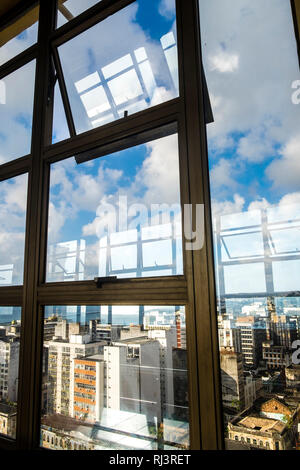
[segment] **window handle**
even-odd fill
[[[117,281],[117,276],[109,276],[107,277],[96,277],[95,276],[94,281],[96,284],[97,288],[102,288],[103,284],[110,283]]]

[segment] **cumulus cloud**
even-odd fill
[[[26,205],[27,197],[27,175],[22,175],[8,181],[0,183],[0,284],[22,284],[23,278],[24,250],[25,232]],[[2,269],[7,266],[7,273],[3,277]]]
[[[220,201],[213,199],[212,202],[212,209],[213,217],[217,217],[218,215],[222,215],[238,213],[242,212],[243,209],[245,205],[245,199],[241,196],[238,194],[234,194],[232,202],[231,200],[228,200]]]
[[[271,158],[275,156],[276,152],[274,148],[274,141],[266,135],[265,129],[254,129],[249,132],[245,137],[240,138],[237,147],[237,151],[238,155],[247,160],[251,163],[258,163],[262,162],[267,158]]]
[[[236,54],[231,54],[223,51],[221,52],[220,52],[215,55],[208,57],[208,59],[210,66],[210,70],[213,71],[217,71],[221,73],[229,73],[233,72],[237,70],[239,66],[239,56]]]
[[[209,145],[212,158],[217,159],[220,154],[226,150],[226,143],[234,144],[232,151],[243,158],[250,164],[256,164],[267,159],[277,157],[276,148],[285,145],[288,140],[299,135],[299,108],[291,103],[291,84],[299,75],[296,46],[290,4],[279,0],[265,0],[263,8],[259,0],[242,0],[238,2],[234,0],[203,0],[200,6],[204,65],[212,104],[215,121],[208,126]]]
[[[237,183],[233,176],[235,171],[234,167],[234,163],[229,158],[228,160],[221,158],[216,165],[214,165],[210,172],[211,182],[212,186],[217,188],[226,187],[232,189],[230,190],[235,190]]]
[[[159,11],[161,15],[166,17],[168,18],[172,18],[174,17],[175,7],[175,1],[173,0],[161,0],[159,7]]]
[[[268,167],[266,171],[267,176],[271,179],[275,188],[279,188],[291,191],[300,189],[300,133],[299,135],[290,139],[282,149],[280,158],[274,159]]]

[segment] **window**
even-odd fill
[[[98,3],[99,0],[85,0],[84,3],[80,0],[58,0],[57,24],[58,28],[64,24],[80,14],[91,7]]]
[[[300,303],[299,294],[299,237],[295,235],[299,229],[299,194],[297,157],[299,153],[299,108],[292,101],[293,84],[299,72],[291,6],[289,2],[265,2],[263,9],[259,0],[237,4],[209,0],[200,2],[203,60],[214,120],[207,125],[216,279],[219,338],[230,332],[228,340],[219,344],[225,429],[240,428],[244,432],[281,422],[276,404],[270,413],[262,411],[270,399],[281,399],[291,411],[300,406],[298,397],[289,402],[290,393],[297,388],[296,382],[274,384],[279,375],[299,367],[293,353],[299,339]],[[295,439],[290,435],[288,446],[295,448]],[[230,450],[230,437],[225,441]],[[249,384],[254,388],[249,395]],[[260,421],[264,415],[264,423]]]
[[[115,14],[63,44],[58,49],[58,53],[66,83],[67,90],[77,134],[125,117],[178,96],[178,68],[175,11],[175,1],[171,0],[168,5],[168,14],[164,15],[160,7],[161,1],[137,0]],[[78,51],[75,64],[72,58],[74,50]],[[99,41],[106,46],[99,48]],[[114,37],[111,37],[111,31],[114,31]]]
[[[2,347],[0,370],[1,421],[0,446],[11,449],[133,449],[178,450],[249,446],[245,438],[230,443],[242,434],[259,443],[270,420],[288,436],[291,423],[284,423],[275,412],[265,412],[266,396],[293,414],[298,383],[295,377],[299,324],[299,178],[297,165],[299,106],[294,105],[298,73],[293,21],[289,2],[269,1],[262,7],[258,0],[232,4],[231,0],[152,0],[49,0],[41,2],[27,0],[8,10],[1,1],[0,34],[0,340]],[[269,438],[268,449],[276,446]],[[284,445],[294,448],[295,441]]]
[[[29,154],[31,150],[31,136],[33,109],[34,78],[35,76],[35,61],[32,61],[14,72],[0,79],[0,109],[1,129],[0,140],[1,144],[0,159],[0,165],[12,160]]]
[[[2,65],[35,44],[37,40],[38,28],[39,7],[38,5],[28,11],[28,12],[8,27],[1,31],[0,36],[0,65]]]
[[[189,419],[186,334],[185,311],[184,307],[155,307],[134,305],[129,307],[115,306],[85,306],[69,307],[58,306],[46,307],[44,325],[48,325],[48,319],[55,323],[53,337],[44,342],[44,363],[49,365],[49,352],[56,349],[58,357],[56,370],[49,367],[44,370],[44,380],[48,387],[47,401],[42,411],[41,433],[49,427],[59,434],[63,432],[68,436],[67,428],[71,430],[73,439],[86,439],[86,444],[91,445],[97,450],[104,449],[140,450],[163,449],[167,450],[187,449],[189,445]],[[69,358],[71,366],[67,376],[63,376],[63,363],[62,354],[65,344],[69,344]],[[67,396],[63,395],[61,387],[62,378],[71,385]],[[98,332],[105,327],[109,333],[107,340],[101,339]],[[84,423],[87,431],[86,436],[82,436],[81,427]],[[111,375],[104,377],[105,368],[111,369]],[[95,346],[100,350],[100,354],[94,354]],[[89,434],[88,429],[93,430],[93,438]],[[81,351],[80,360],[75,352]],[[111,394],[107,394],[107,388],[111,390]],[[81,343],[80,349],[74,347]]]
[[[1,239],[0,256],[0,286],[21,285],[23,281],[24,259],[25,226],[26,210],[27,184],[27,175],[23,175],[1,182],[0,183],[0,235]]]
[[[190,133],[187,118],[193,120],[200,134],[200,112],[186,113],[198,95],[198,85],[189,88],[193,95],[184,93],[186,77],[194,75],[195,66],[179,52],[184,35],[180,28],[185,23],[185,38],[191,32],[190,23],[175,6],[175,1],[97,1],[86,2],[49,0],[38,5],[30,1],[15,11],[17,26],[7,33],[14,20],[6,16],[1,24],[0,105],[1,120],[0,201],[1,218],[0,225],[0,308],[7,312],[22,304],[22,337],[18,336],[21,354],[15,389],[20,390],[14,425],[6,434],[17,439],[5,442],[13,448],[104,449],[133,449],[180,450],[207,446],[221,437],[204,432],[209,423],[200,412],[198,387],[201,388],[202,405],[215,413],[217,400],[213,369],[206,366],[206,383],[197,380],[204,365],[197,361],[196,336],[207,351],[212,349],[211,336],[201,330],[199,318],[210,318],[204,299],[195,303],[193,290],[209,292],[208,279],[196,279],[197,267],[208,262],[198,258],[204,237],[194,237],[191,224],[185,230],[183,222],[193,216],[193,204],[203,204],[203,198],[194,192],[191,176],[200,178],[199,151],[190,144],[201,141]],[[1,394],[11,393],[11,382],[1,379]],[[16,325],[9,325],[10,340],[19,331]],[[92,428],[95,432],[92,440],[80,431]],[[185,245],[200,245],[195,256]],[[0,373],[4,377],[10,370],[4,363]],[[195,21],[195,14],[188,12],[189,18]],[[178,66],[180,57],[183,62],[181,72]]]
[[[93,279],[97,276],[103,277],[115,275],[119,278],[133,277],[169,276],[183,273],[182,256],[182,237],[178,153],[178,140],[176,135],[172,135],[110,155],[78,164],[79,160],[72,158],[55,164],[51,167],[48,236],[48,259],[47,278],[48,282]]]

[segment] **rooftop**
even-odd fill
[[[17,413],[17,410],[15,406],[9,405],[4,403],[0,403],[0,414],[2,414],[13,415]]]
[[[262,432],[270,432],[275,431],[281,433],[283,432],[287,424],[281,421],[268,418],[263,418],[249,415],[245,417],[235,424],[235,425]]]
[[[124,339],[113,342],[113,345],[126,344],[143,344],[152,342],[156,342],[158,340],[154,339],[148,338],[148,336],[143,336],[141,337],[136,337]]]

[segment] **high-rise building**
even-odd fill
[[[235,409],[239,411],[243,410],[245,405],[244,386],[244,374],[242,354],[234,351],[233,348],[221,348],[220,353],[221,378],[222,384],[222,398],[224,406]]]
[[[49,382],[49,392],[48,406],[50,412],[61,414],[69,416],[73,416],[74,410],[74,384],[75,358],[84,358],[101,352],[105,342],[90,342],[90,335],[75,334],[70,336],[69,340],[58,338],[48,342],[49,352],[48,368]]]
[[[241,351],[243,358],[244,367],[249,369],[253,369],[257,367],[262,356],[262,343],[265,338],[266,334],[265,324],[260,318],[253,316],[247,317],[238,317],[236,323],[237,328],[239,328],[240,332],[241,347]]]
[[[241,352],[241,333],[240,329],[236,328],[235,322],[231,319],[227,319],[227,315],[218,315],[218,332],[219,346],[220,348],[224,347],[228,347],[233,348],[237,352]]]
[[[286,347],[281,345],[278,346],[273,344],[273,341],[264,341],[262,345],[262,351],[263,355],[262,358],[266,365],[267,369],[283,369],[291,364],[291,357]]]
[[[286,315],[281,315],[271,314],[271,315],[268,327],[269,334],[269,338],[275,346],[281,346],[287,349],[291,349],[293,341],[297,339],[298,327],[298,323],[296,319]]]
[[[93,423],[100,422],[104,403],[104,363],[102,355],[95,355],[84,358],[78,358],[74,359],[74,381],[73,412],[72,416],[81,421],[85,421]]]
[[[18,337],[11,337],[5,336],[0,339],[0,401],[16,402],[17,398],[18,386],[19,358],[19,354],[20,344]]]
[[[160,354],[158,341],[144,337],[132,338],[113,343],[113,345],[104,347],[104,358],[106,370],[105,393],[105,406],[109,409],[124,411],[145,415],[147,420],[147,425],[154,425],[156,419],[160,422],[161,420],[162,408],[160,391],[161,387],[160,383],[161,379],[160,374]]]

